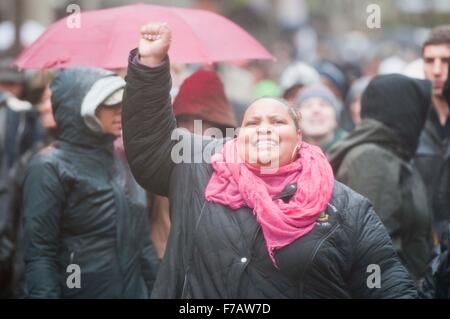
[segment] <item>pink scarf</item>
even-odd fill
[[[237,155],[237,140],[233,139],[225,144],[222,151],[213,155],[211,162],[214,172],[205,190],[205,196],[206,200],[228,206],[234,210],[246,206],[252,209],[257,221],[261,226],[269,254],[275,266],[274,250],[285,247],[299,238],[307,234],[314,228],[316,220],[325,209],[332,195],[334,180],[333,171],[324,154],[318,147],[302,142],[300,146],[298,158],[289,164],[278,168],[275,172],[262,174],[260,170],[242,162]],[[288,203],[284,203],[281,199],[271,199],[283,190],[285,186],[297,181],[297,191]]]

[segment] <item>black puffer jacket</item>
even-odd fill
[[[160,66],[150,69],[133,61],[137,53],[133,50],[128,71],[123,113],[125,149],[133,172],[138,182],[151,191],[170,196],[172,226],[164,258],[159,271],[152,296],[158,298],[405,298],[417,296],[414,286],[397,256],[386,231],[366,199],[339,183],[335,184],[333,198],[326,212],[329,217],[327,221],[318,222],[314,230],[285,248],[274,253],[279,269],[274,267],[267,252],[265,242],[258,224],[250,209],[244,208],[234,211],[225,206],[207,202],[204,197],[204,191],[212,173],[212,166],[207,163],[209,156],[222,141],[202,138],[177,129],[170,102],[171,81],[168,60]],[[371,268],[380,266],[381,288],[369,288]],[[185,161],[178,164],[181,148]],[[189,162],[196,158],[199,163]]]
[[[113,76],[100,70],[79,68],[62,71],[52,83],[52,103],[56,121],[61,133],[57,141],[34,156],[28,166],[24,183],[24,223],[27,296],[36,298],[148,298],[156,273],[157,259],[149,238],[148,215],[144,207],[137,205],[125,188],[126,168],[113,154],[113,137],[102,133],[95,133],[87,127],[80,113],[80,107],[87,93],[99,79]],[[81,288],[69,288],[66,282],[71,273],[65,271],[70,264],[77,264],[81,270]]]

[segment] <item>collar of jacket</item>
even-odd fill
[[[440,137],[436,127],[432,120],[431,120],[429,115],[426,122],[424,127],[424,131],[428,134],[435,144],[443,146],[445,145],[449,145],[450,147],[450,136],[443,140]]]
[[[373,130],[369,136],[369,140],[373,136],[374,140],[373,142],[386,149],[390,150],[403,159],[408,162],[413,158],[414,154],[405,148],[397,137],[393,130],[388,127],[382,123],[373,119],[369,119],[365,120],[367,128],[373,127]]]
[[[369,119],[364,119],[347,137],[336,144],[329,151],[330,155],[329,158],[335,172],[339,168],[342,161],[348,152],[355,147],[362,144],[371,143],[377,144],[377,145],[392,152],[404,160],[409,162],[413,156],[408,150],[403,147],[401,143],[392,130],[377,120]]]

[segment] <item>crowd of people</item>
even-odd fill
[[[150,23],[142,28],[140,41],[130,53],[128,70],[119,73],[81,66],[30,76],[15,68],[11,59],[0,63],[0,298],[450,298],[450,65],[450,25],[433,28],[422,48],[423,78],[397,74],[363,74],[352,80],[338,64],[325,60],[315,66],[296,60],[281,73],[277,81],[258,76],[249,95],[254,99],[243,103],[229,94],[229,75],[223,66],[201,66],[183,78],[167,56],[171,41],[170,25]],[[368,286],[368,270],[374,265],[379,266],[380,285]],[[257,64],[249,64],[247,75],[258,69]],[[185,161],[173,160],[180,150]],[[73,274],[73,264],[82,271]]]

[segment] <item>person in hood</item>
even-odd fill
[[[199,135],[177,128],[171,105],[170,63],[167,54],[170,47],[171,32],[166,24],[146,24],[141,30],[142,36],[139,47],[130,53],[123,113],[125,151],[136,180],[148,190],[169,197],[172,224],[166,249],[151,298],[407,298],[416,296],[414,285],[395,253],[386,230],[366,199],[334,180],[332,169],[322,151],[317,147],[303,142],[298,115],[288,102],[275,98],[267,97],[258,99],[247,108],[238,137],[224,140]],[[368,266],[378,264],[381,284],[368,283]]]
[[[147,298],[151,291],[158,262],[150,241],[147,212],[133,203],[133,197],[128,195],[124,186],[126,179],[126,169],[121,161],[114,156],[113,142],[121,133],[121,103],[125,83],[123,79],[105,70],[86,68],[73,68],[61,71],[51,83],[51,103],[56,123],[60,133],[56,141],[33,156],[26,170],[23,194],[26,295],[31,298]]]
[[[417,282],[423,275],[430,257],[432,247],[431,238],[431,215],[424,184],[417,170],[411,163],[417,147],[421,130],[424,124],[431,97],[431,87],[429,81],[412,79],[401,75],[383,75],[372,80],[362,96],[361,107],[362,122],[348,137],[330,149],[330,161],[338,180],[371,200],[376,211],[389,232],[401,260]]]

